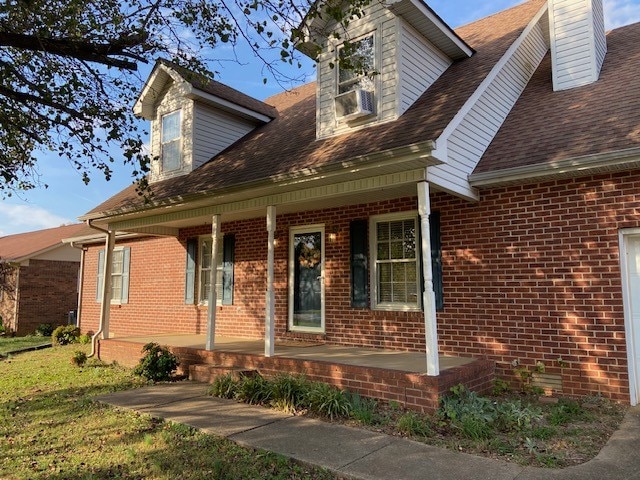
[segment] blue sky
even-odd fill
[[[88,185],[84,185],[79,174],[64,159],[51,155],[41,154],[38,168],[43,182],[49,185],[47,189],[39,188],[0,200],[0,236],[58,226],[76,221],[77,217],[85,213],[131,183],[130,167],[114,168],[114,174],[109,183],[102,178],[100,173],[96,173]],[[257,98],[263,99],[281,90],[277,83],[271,80],[265,86],[262,82],[263,75],[262,66],[258,60],[249,57],[241,59],[241,66],[235,62],[224,62],[212,67],[219,72],[218,80]],[[496,0],[479,2],[466,0],[427,0],[430,6],[452,27],[456,27],[520,3],[520,0]],[[607,29],[640,21],[640,0],[604,0]],[[307,71],[313,73],[312,67],[308,66]]]

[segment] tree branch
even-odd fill
[[[51,53],[57,55],[75,58],[114,67],[134,71],[138,69],[135,62],[112,57],[120,55],[133,58],[137,57],[125,49],[141,45],[146,41],[146,34],[135,34],[127,35],[106,43],[93,43],[64,38],[44,38],[33,35],[28,35],[4,32],[0,32],[0,46]]]

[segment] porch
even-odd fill
[[[493,361],[461,357],[439,356],[440,371],[438,376],[427,376],[426,357],[424,353],[333,345],[309,342],[291,341],[276,341],[274,355],[270,357],[264,356],[264,340],[217,336],[214,350],[206,350],[206,335],[184,334],[165,334],[159,335],[114,338],[99,340],[99,358],[131,366],[135,365],[141,356],[142,345],[153,342],[168,346],[181,362],[181,373],[195,380],[210,382],[218,375],[238,370],[254,370],[265,376],[272,376],[281,373],[303,374],[311,380],[320,381],[366,396],[397,402],[411,409],[422,411],[434,411],[438,406],[439,398],[448,392],[451,387],[461,383],[474,391],[485,392],[491,389],[495,366]]]

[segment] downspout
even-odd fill
[[[13,332],[17,332],[18,326],[19,297],[20,293],[19,289],[20,275],[20,264],[18,263],[16,267],[15,286],[14,293],[15,297],[14,302],[14,309],[13,328]]]
[[[98,337],[102,334],[103,330],[103,318],[101,314],[100,319],[99,327],[96,333],[92,336],[91,343],[91,351],[88,357],[89,358],[93,357],[96,353],[96,348]],[[105,233],[107,236],[107,243],[110,232],[102,228],[96,226],[91,223],[91,219],[87,219],[86,223],[88,227],[101,232]],[[106,288],[108,278],[103,278],[103,289]],[[102,300],[104,303],[104,294]],[[106,257],[105,262],[106,264]]]

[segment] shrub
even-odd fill
[[[89,344],[91,341],[91,336],[87,334],[83,334],[78,337],[78,342],[83,345]]]
[[[339,417],[348,417],[351,411],[351,404],[348,397],[344,392],[325,383],[317,382],[313,382],[310,386],[304,400],[309,410],[319,415],[325,416],[331,419]]]
[[[58,326],[51,334],[53,345],[65,345],[73,343],[76,343],[78,338],[80,334],[80,329],[73,325],[69,325],[65,326]]]
[[[79,367],[80,367],[84,366],[87,360],[87,354],[84,352],[79,350],[75,350],[71,359],[71,363]]]
[[[221,375],[215,378],[209,391],[210,395],[221,398],[225,398],[230,399],[235,398],[238,388],[238,383],[230,373],[225,375]]]
[[[160,381],[169,380],[179,365],[178,358],[165,347],[162,347],[156,343],[152,342],[145,345],[141,351],[146,354],[141,358],[139,363],[134,369],[134,373],[153,381]]]
[[[36,336],[45,337],[51,337],[54,330],[53,327],[54,326],[50,323],[42,323],[36,328],[35,333]]]

